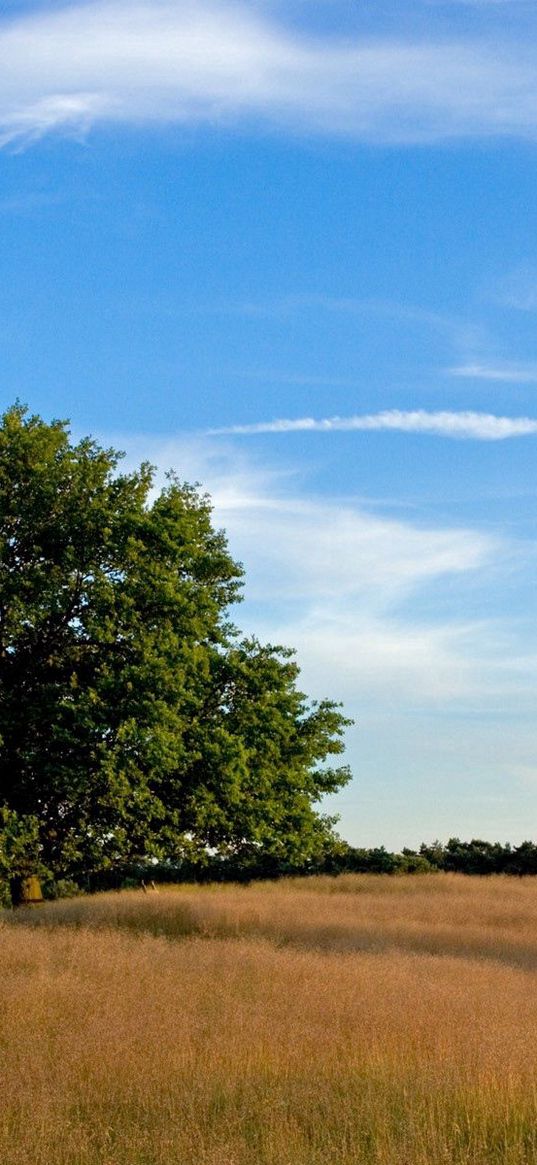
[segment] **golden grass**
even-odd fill
[[[362,876],[240,887],[181,888],[151,896],[133,892],[64,902],[17,913],[0,928],[0,1160],[3,1165],[462,1165],[533,1165],[537,1160],[537,881],[438,876],[391,879]]]
[[[435,874],[392,878],[372,875],[345,875],[339,878],[292,879],[250,885],[171,887],[157,894],[127,891],[61,901],[38,910],[14,914],[14,921],[35,925],[56,926],[60,924],[96,928],[117,928],[174,938],[195,934],[205,937],[266,938],[280,946],[287,945],[343,952],[402,950],[409,952],[498,959],[517,966],[537,970],[537,880],[501,877],[467,878],[460,875]]]

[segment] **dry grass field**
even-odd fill
[[[537,879],[471,879],[441,874],[398,878],[349,876],[243,887],[174,888],[155,895],[129,892],[55,903],[6,915],[0,927],[0,1159],[3,1165],[506,1165],[537,1162]]]

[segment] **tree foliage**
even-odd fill
[[[41,845],[39,835],[39,823],[35,817],[22,817],[5,806],[0,808],[0,906],[10,906],[12,899],[18,900],[18,890],[24,880],[33,875],[44,876],[48,873],[41,860]]]
[[[355,848],[342,841],[334,841],[318,868],[318,872],[335,873],[411,874],[441,871],[481,876],[499,874],[523,876],[537,874],[537,844],[527,840],[516,846],[477,839],[462,841],[458,838],[451,838],[445,844],[437,840],[429,844],[422,843],[418,851],[404,847],[401,853],[388,852],[384,847],[368,849]]]
[[[155,492],[152,468],[146,463],[133,473],[120,472],[120,455],[88,438],[73,444],[65,422],[46,423],[17,405],[5,412],[0,425],[0,804],[23,820],[38,818],[41,859],[57,876],[79,876],[125,859],[154,856],[167,859],[212,850],[247,855],[258,851],[296,858],[318,853],[330,836],[332,822],[316,813],[316,801],[348,780],[348,769],[325,767],[327,758],[342,751],[342,733],[347,722],[332,701],[311,704],[297,688],[298,669],[289,650],[241,639],[229,621],[229,606],[240,597],[242,569],[231,559],[223,533],[213,529],[209,498],[171,474],[161,492]]]

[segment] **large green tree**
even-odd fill
[[[325,767],[327,757],[341,752],[345,718],[330,700],[312,705],[296,688],[298,669],[287,650],[242,640],[229,621],[228,608],[239,597],[242,569],[230,558],[224,534],[213,528],[208,497],[172,476],[157,494],[149,464],[131,473],[120,472],[120,455],[88,439],[72,443],[66,422],[47,423],[16,405],[0,421],[0,805],[22,820],[38,818],[42,861],[58,876],[79,876],[125,858],[154,855],[169,858],[206,848],[239,854],[261,851],[295,861],[306,860],[330,836],[330,822],[315,811],[316,801],[348,780],[348,769]]]

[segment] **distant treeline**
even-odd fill
[[[520,876],[537,874],[537,844],[528,840],[517,846],[475,839],[467,842],[452,837],[446,844],[436,841],[430,844],[423,843],[417,851],[405,847],[400,853],[389,852],[385,847],[359,848],[340,842],[319,860],[302,865],[276,860],[273,855],[207,856],[203,863],[192,861],[153,864],[131,863],[102,871],[90,877],[83,888],[92,891],[171,882],[244,882],[288,876],[309,876],[317,874],[368,873],[393,875],[423,873],[441,871],[462,873],[468,875],[506,874]]]
[[[350,846],[339,855],[335,854],[326,860],[326,873],[331,862],[333,872],[370,872],[391,874],[442,871],[463,873],[469,875],[482,875],[502,873],[519,876],[537,874],[537,844],[527,840],[517,846],[475,839],[467,842],[452,837],[446,844],[436,841],[430,844],[423,843],[417,851],[405,847],[401,853],[391,853],[383,847],[368,849],[355,848]]]
[[[41,879],[44,898],[64,897],[79,893],[142,887],[151,888],[166,883],[250,882],[265,879],[358,873],[392,875],[434,874],[439,871],[476,875],[502,874],[520,877],[537,874],[537,844],[528,840],[517,846],[475,839],[467,842],[452,837],[446,844],[436,840],[430,844],[423,843],[417,851],[406,847],[399,853],[391,852],[384,847],[366,848],[354,847],[339,839],[321,856],[306,863],[293,863],[258,850],[224,855],[207,853],[201,858],[185,858],[181,861],[152,862],[147,860],[119,863],[98,871],[89,872],[75,880],[55,879],[46,876]],[[9,905],[10,897],[7,884],[2,895],[2,880],[0,871],[0,906]]]

